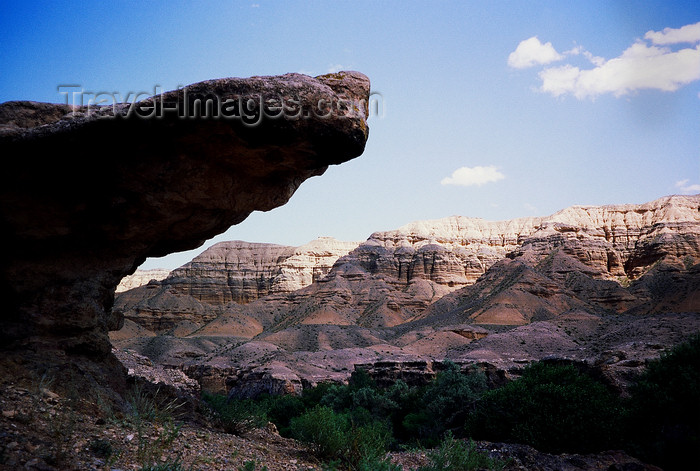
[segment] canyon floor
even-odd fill
[[[174,423],[141,421],[132,414],[114,414],[100,408],[100,404],[79,404],[79,395],[68,397],[52,392],[51,385],[39,380],[35,383],[19,385],[4,377],[0,386],[0,438],[0,470],[14,471],[19,469],[42,471],[75,470],[142,470],[144,457],[161,466],[162,470],[177,469],[219,471],[240,470],[299,471],[324,470],[328,467],[315,458],[309,446],[294,440],[281,437],[271,425],[239,436],[218,431],[202,414],[176,415]],[[543,453],[525,445],[483,442],[475,442],[479,451],[508,462],[504,471],[578,471],[582,470],[659,471],[654,467],[640,462],[621,451],[610,451],[586,455],[568,454],[554,455]],[[388,453],[386,457],[405,470],[415,470],[428,464],[431,450],[414,450]]]

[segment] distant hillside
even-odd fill
[[[217,384],[239,381],[244,390],[250,382],[269,385],[313,383],[322,378],[344,379],[356,365],[382,370],[434,374],[429,362],[447,358],[508,369],[550,354],[597,363],[612,348],[621,352],[613,363],[629,373],[625,365],[643,365],[644,359],[658,355],[660,348],[700,329],[700,196],[668,196],[642,205],[575,206],[545,217],[496,222],[460,217],[413,223],[393,231],[378,232],[356,247],[341,244],[335,253],[317,248],[301,253],[295,248],[236,242],[218,245],[161,281],[118,294],[115,305],[129,320],[129,330],[119,335],[119,345],[141,351],[158,361],[186,366],[199,380],[203,371],[220,376]],[[136,326],[165,334],[151,338]],[[300,289],[290,289],[302,278],[309,283]],[[298,265],[299,256],[308,262]]]

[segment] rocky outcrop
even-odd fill
[[[407,284],[416,279],[424,279],[453,288],[471,285],[494,264],[505,257],[516,258],[528,253],[530,259],[538,261],[546,257],[556,248],[566,244],[566,251],[581,263],[569,271],[580,271],[583,266],[592,274],[605,279],[627,278],[636,279],[658,260],[665,256],[700,258],[700,245],[697,235],[700,230],[700,195],[694,196],[670,196],[640,205],[573,206],[546,217],[517,219],[508,221],[491,222],[480,219],[455,216],[439,220],[415,222],[393,231],[375,233],[363,244],[344,259],[373,275],[380,275],[390,280]]]
[[[593,207],[576,207],[558,212],[540,225],[534,233],[521,239],[520,246],[497,263],[474,284],[447,295],[416,316],[416,325],[443,325],[470,321],[479,324],[502,325],[523,325],[534,321],[551,319],[566,313],[616,314],[631,313],[639,315],[660,312],[700,312],[699,280],[700,244],[700,196],[671,196],[642,205],[628,205]]]
[[[145,259],[199,246],[209,238],[244,220],[253,210],[269,210],[285,203],[305,179],[323,173],[329,164],[338,164],[362,154],[368,134],[366,121],[369,80],[356,72],[342,72],[313,78],[295,73],[277,77],[232,78],[206,81],[138,102],[104,107],[75,107],[27,102],[13,102],[0,105],[0,148],[5,159],[0,188],[3,233],[12,249],[3,252],[0,276],[0,289],[4,303],[0,325],[0,344],[4,350],[40,352],[39,356],[55,360],[65,354],[97,360],[111,356],[107,330],[119,328],[119,313],[111,310],[115,288],[124,276],[132,273]]]
[[[673,310],[700,310],[695,272],[691,268],[700,261],[700,195],[667,197],[642,205],[576,206],[547,217],[494,222],[458,217],[414,223],[394,231],[375,233],[363,244],[339,260],[327,276],[305,289],[283,296],[269,297],[255,304],[258,311],[275,312],[276,324],[272,330],[285,328],[296,323],[337,323],[370,327],[392,327],[414,319],[427,318],[442,325],[476,322],[483,324],[520,325],[574,311],[622,313],[637,308],[643,310],[650,305]],[[455,315],[441,320],[436,318],[451,310]],[[664,288],[659,287],[661,277],[665,277]]]

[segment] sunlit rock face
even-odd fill
[[[0,287],[4,304],[0,320],[0,346],[8,350],[82,354],[105,359],[111,350],[106,331],[119,327],[120,319],[110,314],[117,283],[148,258],[197,247],[209,238],[244,220],[254,210],[266,211],[285,203],[306,178],[324,173],[328,165],[341,163],[362,154],[368,135],[367,114],[370,80],[358,72],[342,72],[314,78],[298,74],[273,77],[231,78],[201,82],[136,103],[93,108],[30,102],[10,102],[0,105],[0,148],[4,165],[0,183],[2,227],[8,249],[3,251],[0,273]]]
[[[339,241],[333,238],[323,237],[304,245],[296,247],[238,241],[222,242],[208,249],[188,263],[172,272],[164,282],[177,292],[187,294],[213,305],[221,305],[233,302],[244,304],[273,293],[285,293],[295,291],[323,278],[330,270],[337,259],[354,249],[360,243]]]
[[[536,217],[492,222],[481,219],[456,216],[437,220],[415,222],[392,231],[374,233],[356,249],[340,259],[326,277],[316,284],[283,300],[270,299],[267,304],[286,302],[285,310],[302,310],[309,319],[316,318],[312,311],[332,313],[343,321],[368,327],[393,326],[427,313],[426,309],[446,294],[469,287],[484,277],[480,286],[487,291],[492,289],[486,279],[491,279],[493,285],[512,282],[513,277],[522,277],[523,287],[515,297],[504,298],[495,317],[490,314],[479,317],[483,323],[520,324],[530,322],[543,299],[550,303],[544,312],[563,312],[590,302],[599,308],[620,312],[631,309],[663,294],[651,292],[638,283],[626,290],[628,285],[653,269],[660,272],[665,267],[685,269],[700,262],[700,195],[692,196],[670,196],[640,205],[573,206],[546,217]],[[469,298],[482,309],[493,310],[484,304],[485,294]],[[687,294],[678,299],[692,299],[692,287],[688,285]],[[686,310],[700,309],[689,301],[684,304]],[[512,306],[526,306],[526,315]],[[502,314],[510,309],[515,316]],[[511,259],[519,263],[508,264]]]
[[[521,237],[518,247],[494,265],[473,285],[462,288],[442,298],[420,314],[421,323],[453,323],[467,320],[476,324],[521,325],[573,313],[622,314],[645,315],[660,312],[700,312],[700,291],[698,279],[700,264],[700,195],[690,196],[670,196],[640,205],[618,205],[568,208],[542,220],[533,233]]]
[[[691,273],[683,271],[700,261],[700,196],[670,196],[640,205],[574,206],[549,216],[495,222],[457,216],[436,220],[415,222],[392,231],[377,232],[341,258],[337,256],[349,248],[324,238],[299,248],[237,242],[229,242],[213,247],[173,273],[167,280],[120,294],[117,304],[127,317],[151,330],[168,330],[184,319],[203,324],[222,314],[239,320],[241,337],[255,336],[265,329],[281,330],[296,324],[357,325],[368,328],[390,327],[427,316],[434,321],[433,312],[448,313],[464,305],[449,323],[476,322],[487,324],[520,325],[573,310],[622,312],[638,308],[671,309],[674,296],[685,302],[672,309],[695,310]],[[664,287],[658,282],[636,281],[654,267],[654,279],[676,280],[675,286]],[[683,272],[674,276],[674,266]],[[242,308],[231,304],[247,304]],[[455,296],[443,296],[458,291]]]
[[[123,278],[120,282],[116,289],[116,293],[118,293],[133,289],[147,284],[152,281],[159,281],[165,278],[170,274],[170,270],[164,269],[137,269],[134,273]]]
[[[546,217],[497,222],[457,217],[413,223],[393,231],[378,232],[337,261],[326,275],[300,290],[272,292],[251,302],[221,304],[223,297],[216,292],[237,285],[251,267],[259,267],[249,279],[281,272],[287,258],[281,257],[276,267],[271,261],[281,253],[291,253],[290,248],[233,242],[237,259],[229,256],[228,275],[235,283],[219,285],[208,283],[214,292],[197,294],[204,302],[189,294],[175,294],[175,284],[165,291],[163,281],[121,294],[120,300],[138,294],[139,310],[131,309],[129,324],[161,332],[166,324],[168,333],[152,343],[126,331],[118,345],[147,352],[158,351],[159,360],[174,367],[183,364],[204,389],[245,397],[261,393],[289,393],[326,380],[345,381],[356,366],[369,370],[377,381],[407,380],[420,382],[436,376],[435,362],[448,358],[464,366],[477,364],[494,384],[518,374],[525,364],[546,358],[596,366],[622,392],[647,361],[698,329],[700,306],[700,196],[667,196],[641,205],[575,206]],[[190,286],[202,286],[203,273],[194,273]],[[468,274],[477,268],[485,271],[473,282]],[[213,252],[199,261],[222,259]]]
[[[184,320],[200,323],[209,321],[225,310],[226,305],[231,303],[246,304],[270,294],[289,293],[303,288],[323,278],[330,270],[338,258],[345,255],[357,246],[358,242],[344,242],[328,237],[323,237],[298,247],[238,241],[221,242],[209,248],[186,264],[172,271],[167,278],[120,293],[115,300],[115,308],[123,312],[124,316],[153,331],[168,330]]]
[[[676,257],[699,257],[700,251],[696,235],[700,226],[699,198],[695,196],[670,196],[639,205],[573,206],[546,217],[533,217],[494,222],[481,219],[456,216],[437,220],[415,222],[393,231],[375,233],[347,258],[369,272],[407,283],[415,279],[424,279],[452,287],[471,285],[489,268],[508,254],[511,259],[529,253],[535,258],[548,256],[553,249],[562,246],[593,273],[607,279],[619,277],[638,278],[657,260],[668,255]]]

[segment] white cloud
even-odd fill
[[[700,80],[700,44],[690,47],[672,49],[663,45],[682,43],[700,43],[700,23],[676,29],[665,28],[662,32],[648,31],[645,36],[648,41],[638,40],[618,56],[609,60],[594,55],[580,46],[564,52],[562,56],[582,55],[588,59],[594,67],[590,69],[581,68],[568,64],[544,68],[538,75],[542,83],[540,90],[555,96],[570,94],[580,99],[591,98],[608,93],[618,97],[644,89],[651,89],[672,92],[694,81]],[[531,38],[520,43],[517,50],[509,56],[509,63],[520,47]]]
[[[594,66],[601,66],[605,63],[605,59],[599,56],[595,56],[590,52],[586,50],[581,46],[578,46],[562,54],[567,55],[582,55],[591,62]]]
[[[563,56],[556,51],[550,42],[542,44],[536,35],[520,42],[514,52],[511,53],[508,58],[508,66],[519,69],[531,67],[538,64],[546,64],[563,59]]]
[[[642,89],[655,89],[665,91],[674,91],[684,85],[700,79],[700,46],[693,49],[688,48],[673,52],[668,49],[637,42],[626,50],[619,57],[606,61],[601,65],[592,69],[581,69],[569,65],[547,68],[540,72],[539,76],[542,81],[541,90],[555,96],[570,93],[580,99],[608,93],[620,96]]]
[[[474,167],[462,167],[456,170],[448,177],[444,178],[441,182],[442,185],[479,186],[487,183],[494,182],[504,179],[506,177],[494,166],[476,166]]]
[[[690,179],[684,179],[684,180],[677,181],[675,185],[682,193],[687,194],[700,193],[700,184],[688,184]]]
[[[693,44],[700,41],[700,22],[694,24],[686,25],[680,28],[675,29],[671,28],[664,28],[662,32],[652,31],[648,31],[643,38],[650,40],[653,44],[664,45],[682,43],[689,43]]]

